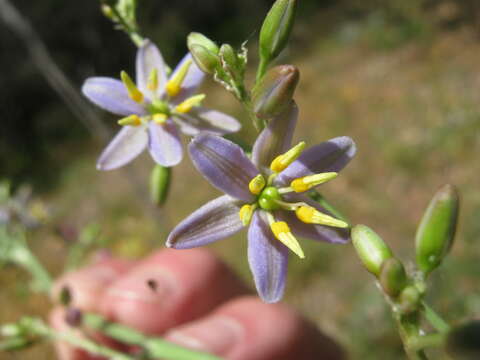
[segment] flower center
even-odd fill
[[[259,206],[263,209],[269,211],[273,210],[277,210],[281,208],[277,201],[281,201],[281,196],[277,188],[276,188],[272,186],[268,186],[261,192],[258,201]]]

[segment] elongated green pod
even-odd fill
[[[380,273],[381,265],[388,259],[394,257],[390,249],[382,239],[370,228],[364,225],[357,225],[353,227],[351,234],[353,244],[359,257],[368,271],[378,277]]]
[[[169,191],[171,174],[171,168],[162,166],[157,164],[152,170],[150,178],[150,192],[151,200],[154,204],[159,206],[163,205],[167,197]]]
[[[400,293],[407,285],[407,276],[403,264],[396,258],[392,257],[384,261],[381,267],[379,277],[379,281],[381,286],[385,293],[392,297],[397,297]]]

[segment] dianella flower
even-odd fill
[[[112,113],[123,116],[118,122],[123,127],[103,152],[97,162],[97,169],[102,170],[110,170],[118,168],[133,160],[147,147],[155,162],[167,168],[179,163],[184,156],[178,130],[187,135],[193,136],[204,130],[220,134],[238,131],[240,126],[237,120],[223,113],[199,106],[206,95],[194,94],[204,78],[204,74],[193,62],[190,54],[186,55],[168,78],[167,67],[159,50],[152,42],[146,40],[136,54],[136,84],[126,72],[122,71],[120,80],[104,77],[94,77],[87,79],[82,88],[83,93],[95,104]]]
[[[258,292],[265,302],[276,302],[281,298],[284,290],[289,250],[303,259],[305,255],[296,236],[335,243],[346,243],[349,239],[348,224],[329,215],[325,209],[305,195],[307,191],[335,177],[338,171],[345,167],[355,153],[355,145],[349,137],[338,137],[305,150],[305,143],[300,143],[289,149],[298,114],[297,106],[293,105],[280,115],[272,119],[256,140],[250,159],[239,146],[221,137],[206,133],[196,136],[189,145],[190,156],[195,166],[210,183],[226,194],[209,202],[191,214],[172,231],[167,240],[167,247],[183,249],[201,246],[227,237],[248,226],[248,259]]]

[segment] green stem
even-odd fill
[[[264,75],[267,69],[267,67],[269,62],[270,61],[266,59],[262,57],[261,57],[257,71],[256,78],[256,84],[258,84],[261,79]]]
[[[422,304],[424,312],[426,318],[429,322],[435,329],[441,333],[445,333],[449,331],[451,329],[450,328],[449,324],[444,321],[425,301],[422,301]]]
[[[120,25],[123,31],[125,31],[129,36],[134,44],[138,47],[139,47],[143,44],[144,40],[144,39],[139,33],[137,28],[135,27],[130,26],[128,23],[119,12],[116,8],[115,6],[111,6],[111,9],[114,16]]]
[[[400,336],[402,340],[406,354],[410,360],[429,360],[423,350],[419,350],[410,347],[411,338],[412,339],[418,338],[420,335],[419,322],[420,318],[418,312],[414,312],[414,313],[406,315],[396,313],[395,318],[399,332]]]
[[[416,337],[412,337],[409,341],[408,346],[411,349],[415,351],[422,350],[429,347],[439,347],[444,343],[445,339],[445,334],[441,333],[433,333],[435,334],[430,334]]]

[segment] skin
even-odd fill
[[[52,292],[53,299],[57,299],[61,288],[68,285],[72,295],[72,306],[82,310],[100,313],[112,320],[135,328],[147,334],[164,336],[169,340],[185,346],[210,352],[229,360],[312,360],[340,360],[345,358],[341,348],[309,322],[291,308],[283,304],[264,304],[258,297],[250,295],[248,290],[229,268],[209,251],[204,249],[180,250],[167,249],[157,252],[142,260],[135,262],[118,259],[105,255],[98,256],[92,264],[80,270],[66,274],[56,282]],[[95,358],[66,344],[58,343],[56,347],[60,360],[90,360]],[[64,308],[56,307],[50,317],[52,325],[58,329],[66,329]],[[135,351],[91,333],[97,340],[126,352]]]

